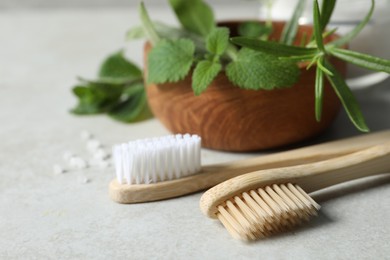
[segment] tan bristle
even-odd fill
[[[311,216],[315,216],[320,207],[312,198],[297,185],[289,184],[274,185],[242,193],[241,196],[237,196],[227,201],[222,205],[217,206],[218,210],[217,217],[233,237],[247,241],[254,240],[274,234],[291,228],[298,225],[304,221],[308,221]]]

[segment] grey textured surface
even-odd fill
[[[197,206],[201,193],[166,201],[133,205],[119,205],[109,200],[106,187],[113,176],[113,168],[101,169],[93,168],[56,175],[52,173],[52,166],[57,163],[66,166],[62,158],[64,151],[71,151],[85,158],[89,157],[79,136],[82,130],[90,131],[109,148],[110,145],[128,140],[167,134],[167,130],[156,120],[130,125],[115,122],[104,116],[76,117],[66,112],[74,105],[75,100],[70,93],[70,88],[75,82],[75,75],[93,76],[99,62],[106,54],[124,46],[123,35],[129,26],[138,23],[134,10],[112,9],[93,11],[67,10],[1,11],[0,18],[1,45],[0,52],[0,138],[0,259],[236,259],[390,259],[390,248],[388,244],[390,237],[389,221],[390,217],[390,175],[379,176],[348,183],[314,194],[314,198],[323,206],[318,218],[314,219],[304,227],[266,240],[248,244],[233,240],[220,224],[203,216]],[[390,128],[390,80],[367,90],[361,90],[356,94],[373,131]],[[334,125],[319,141],[357,134],[342,112]],[[233,154],[204,150],[202,157],[206,164],[233,160],[251,156],[255,154]],[[141,64],[141,42],[130,44],[127,53]],[[174,22],[165,11],[154,10],[159,19]],[[82,183],[84,177],[90,179],[89,183]]]

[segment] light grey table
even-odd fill
[[[100,10],[62,10],[39,9],[32,11],[0,11],[0,138],[0,259],[226,259],[390,259],[390,204],[390,179],[388,175],[351,182],[314,194],[314,198],[323,206],[319,216],[302,228],[265,240],[249,244],[233,240],[220,224],[203,216],[197,206],[201,193],[166,201],[132,205],[120,205],[110,201],[107,195],[107,185],[113,177],[113,168],[100,169],[96,167],[55,175],[52,169],[54,164],[66,165],[62,157],[65,151],[71,151],[85,158],[90,156],[85,149],[85,142],[80,139],[80,132],[87,129],[109,148],[113,144],[135,139],[168,134],[167,130],[156,120],[129,125],[118,123],[104,116],[76,117],[67,112],[76,102],[70,91],[77,75],[93,77],[99,63],[105,55],[124,46],[124,33],[129,26],[137,24],[138,19],[134,10],[114,9]],[[355,92],[373,131],[390,128],[390,80],[368,89]],[[333,127],[317,141],[324,141],[358,134],[342,112]],[[204,150],[202,156],[205,164],[229,161],[252,156],[256,154],[235,154]],[[128,53],[137,63],[141,64],[141,42],[131,43]],[[152,10],[161,21],[174,22],[167,10]],[[234,10],[223,15],[234,14]]]

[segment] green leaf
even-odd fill
[[[142,121],[153,117],[153,116],[148,105],[147,100],[146,94],[143,85],[139,85],[129,88],[132,91],[126,94],[131,94],[127,98],[119,103],[111,109],[108,113],[109,116],[119,121],[130,123]]]
[[[205,39],[201,36],[195,33],[186,30],[181,28],[177,28],[160,22],[154,22],[154,27],[158,35],[162,38],[173,40],[184,38],[191,39],[194,43],[196,47],[198,53],[206,53],[205,43]],[[142,26],[137,26],[139,27],[134,27],[130,29],[127,33],[126,38],[128,40],[147,38],[147,36]]]
[[[283,57],[279,57],[279,59],[283,60],[287,60],[297,62],[301,62],[310,61],[316,56],[310,55],[303,55],[299,56],[295,56]]]
[[[368,132],[369,130],[364,119],[363,115],[357,102],[353,94],[347,85],[342,77],[334,67],[328,62],[324,59],[324,65],[334,76],[326,75],[333,88],[338,96],[344,107],[351,121],[355,126],[358,129],[363,132]]]
[[[193,62],[193,58],[195,50],[195,47],[192,41],[187,39],[181,39],[177,40],[163,40],[156,45],[150,52],[148,56],[148,82],[153,83],[157,83],[176,82],[184,78],[188,73],[190,69]]]
[[[177,17],[184,28],[188,30],[196,33],[200,35],[207,36],[215,26],[214,14],[212,10],[209,5],[202,0],[169,0],[170,3]]]
[[[336,48],[331,48],[330,50],[331,54],[341,59],[356,65],[369,69],[376,71],[382,71],[388,73],[390,73],[390,60],[388,60],[373,56],[348,50]]]
[[[243,47],[239,52],[236,60],[229,64],[226,69],[226,73],[230,81],[234,84],[242,88],[255,90],[262,89],[270,89],[286,87],[293,85],[298,79],[300,71],[296,63],[286,60],[281,60],[274,56],[265,53],[254,51]]]
[[[304,10],[306,4],[306,0],[299,0],[299,1],[296,6],[293,14],[289,21],[284,26],[280,40],[280,42],[285,44],[290,45],[292,44],[296,36],[297,30],[298,32],[299,22],[299,18],[301,17]]]
[[[126,40],[134,40],[146,38],[147,36],[144,30],[143,26],[137,26],[130,28],[126,33],[126,37],[125,35]]]
[[[318,65],[316,68],[315,87],[315,113],[316,119],[318,122],[321,120],[323,101],[323,96],[324,80],[324,76],[323,71]],[[323,61],[323,57],[321,57],[317,62],[317,64],[322,63]]]
[[[103,82],[117,84],[124,82],[133,80],[142,79],[142,73],[140,69],[135,65],[126,59],[125,59],[123,51],[119,51],[111,55],[105,59],[101,65],[98,75],[99,75],[99,80],[102,80]]]
[[[251,21],[247,22],[244,22],[239,24],[238,31],[239,35],[242,36],[253,38],[258,38],[262,36],[267,36],[271,34],[272,30],[272,28],[257,21]]]
[[[192,76],[192,87],[196,96],[202,93],[211,83],[222,69],[222,65],[221,64],[206,60],[199,62],[196,67]]]
[[[318,60],[316,64],[317,64],[317,68],[321,70],[322,70],[322,72],[328,75],[333,76],[332,72],[327,69],[327,68],[323,66],[323,56],[321,56]]]
[[[320,51],[325,52],[325,48],[323,42],[321,26],[321,20],[318,2],[319,1],[315,0],[313,6],[314,28],[314,33],[316,44]]]
[[[139,6],[139,13],[142,24],[145,32],[149,40],[152,44],[152,45],[156,45],[160,40],[160,38],[156,31],[154,27],[154,25],[150,18],[148,13],[143,2],[141,2]]]
[[[356,37],[369,21],[373,13],[375,5],[375,1],[373,0],[371,0],[371,4],[372,3],[369,11],[363,20],[351,31],[340,38],[330,43],[329,44],[329,45],[340,46],[344,45],[351,41],[354,37]]]
[[[72,89],[72,90],[74,94],[78,97],[79,101],[76,107],[71,110],[72,113],[82,115],[92,114],[96,114],[101,112],[99,108],[98,102],[95,102],[95,97],[94,99],[93,94],[90,88],[86,86],[77,86]]]
[[[73,113],[82,115],[83,114],[95,114],[105,112],[111,108],[119,99],[123,88],[120,86],[110,87],[109,85],[101,84],[88,84],[90,85],[79,86],[73,87],[73,92],[78,98],[79,102],[77,106],[70,111]]]
[[[326,27],[329,22],[335,6],[336,2],[336,0],[323,0],[322,3],[321,10],[320,15],[321,13],[321,18],[320,22],[321,32],[325,30]]]
[[[311,55],[315,56],[318,52],[317,48],[306,48],[294,46],[291,46],[274,42],[265,41],[246,37],[235,37],[230,40],[235,44],[255,50],[263,52],[280,57],[293,56]]]
[[[210,34],[207,36],[206,43],[206,47],[208,51],[216,55],[222,55],[226,50],[228,46],[229,42],[229,34],[230,32],[228,28],[223,27],[219,27],[212,30]]]

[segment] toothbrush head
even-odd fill
[[[246,241],[254,240],[272,235],[289,229],[304,222],[309,220],[311,216],[315,216],[320,207],[310,196],[297,185],[289,184],[284,184],[268,186],[264,188],[255,189],[245,192],[226,200],[217,206],[216,216],[234,238]]]
[[[148,184],[171,180],[187,176],[197,173],[201,170],[201,158],[200,154],[201,146],[201,138],[196,135],[185,134],[185,135],[178,134],[147,139],[138,140],[113,146],[113,154],[117,180],[121,184]]]

